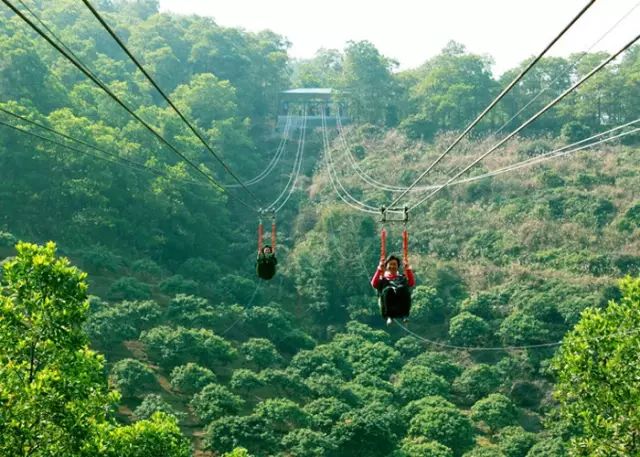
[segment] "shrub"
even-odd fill
[[[193,394],[199,391],[207,385],[216,382],[216,375],[210,370],[191,362],[184,365],[176,367],[172,370],[170,377],[172,387],[184,394]]]
[[[192,280],[188,280],[180,275],[175,275],[165,279],[159,284],[159,288],[162,293],[173,296],[173,295],[180,294],[194,295],[198,293],[198,283]]]
[[[153,371],[140,361],[133,359],[124,359],[117,362],[111,369],[110,380],[121,393],[125,397],[134,397],[148,390],[154,386],[156,380]]]
[[[123,277],[112,283],[106,296],[111,300],[115,301],[124,300],[143,300],[151,297],[151,290],[149,285],[138,280],[132,277]]]

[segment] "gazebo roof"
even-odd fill
[[[284,94],[293,95],[331,95],[334,89],[328,88],[299,88],[297,89],[292,89],[281,92]]]

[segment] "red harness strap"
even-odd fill
[[[262,222],[259,223],[258,232],[258,252],[259,254],[262,253],[263,243],[263,226]]]
[[[408,260],[408,233],[406,229],[404,229],[402,234],[403,246],[403,261],[405,265],[409,263]]]
[[[387,233],[385,228],[382,228],[381,235],[381,261],[385,262],[386,258],[386,241]]]
[[[274,253],[275,255],[276,247],[276,226],[275,219],[272,223],[271,244],[272,253]]]

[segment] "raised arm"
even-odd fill
[[[382,261],[378,266],[376,271],[373,276],[371,280],[371,285],[374,289],[378,289],[378,286],[380,282],[384,275],[384,271],[383,264]]]
[[[415,277],[410,265],[406,263],[405,268],[405,274],[407,278],[407,283],[409,287],[414,287],[415,285]]]

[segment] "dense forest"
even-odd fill
[[[74,58],[173,146],[166,146],[4,5],[0,8],[0,260],[0,456],[248,457],[253,456],[478,457],[640,456],[640,201],[639,135],[629,128],[622,138],[551,160],[537,161],[562,147],[640,118],[640,45],[633,46],[466,175],[479,178],[447,187],[411,212],[408,224],[411,263],[417,277],[409,323],[387,326],[379,314],[376,293],[369,283],[380,257],[380,216],[355,210],[336,195],[339,190],[374,208],[393,201],[398,189],[410,185],[531,60],[500,75],[493,74],[491,56],[470,54],[461,43],[452,42],[418,68],[401,71],[369,41],[349,42],[343,50],[321,49],[312,60],[291,60],[287,39],[270,31],[255,33],[219,25],[211,18],[160,13],[156,0],[97,0],[93,4],[173,102],[205,137],[208,151],[80,0],[9,2],[71,51]],[[609,57],[601,52],[542,58],[421,185],[440,185]],[[275,126],[282,91],[292,88],[333,88],[350,113],[344,127],[293,129],[285,140]],[[269,282],[257,279],[255,269],[259,216],[245,204],[254,195],[266,206],[286,190],[297,166],[301,170],[277,219],[278,274]],[[400,252],[402,223],[388,223],[389,251]],[[532,158],[532,165],[493,176],[482,175]],[[276,155],[283,156],[266,179],[257,179]],[[252,187],[243,190],[217,158]],[[413,205],[429,190],[407,196]]]

